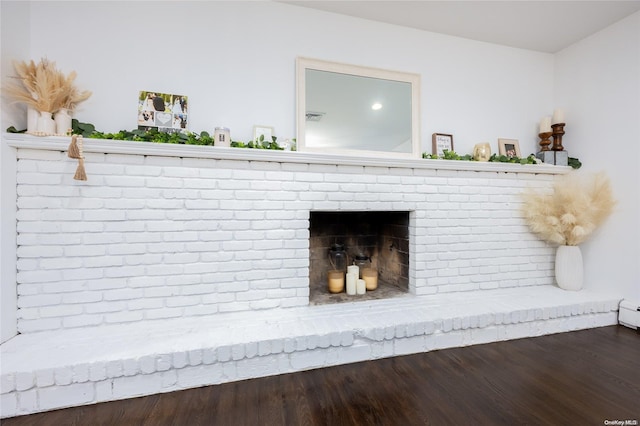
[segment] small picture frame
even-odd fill
[[[258,125],[254,125],[253,140],[259,142],[262,135],[263,137],[263,141],[272,142],[272,137],[274,133],[274,129],[273,127]]]
[[[521,157],[520,149],[518,140],[514,139],[503,139],[498,139],[499,149],[499,154],[504,155],[510,158],[518,157],[517,158]]]
[[[454,151],[453,140],[453,136],[450,134],[434,133],[432,136],[432,152],[434,155],[441,156],[443,155],[445,150],[450,151]]]

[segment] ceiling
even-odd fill
[[[626,1],[611,0],[607,1],[484,1],[480,0],[470,1],[390,1],[344,0],[342,1],[282,1],[284,3],[428,31],[519,48],[551,53],[555,53],[588,36],[640,10],[640,0]]]

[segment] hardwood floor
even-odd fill
[[[225,425],[507,425],[606,425],[605,421],[622,421],[621,425],[640,425],[640,334],[621,325],[601,328],[462,348],[457,348],[232,383],[158,395],[36,414],[2,420],[2,426],[43,425]]]

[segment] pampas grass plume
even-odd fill
[[[13,63],[17,76],[13,77],[4,89],[7,95],[17,102],[23,103],[39,111],[56,112],[63,108],[73,110],[80,103],[92,96],[90,91],[79,91],[74,82],[77,75],[74,70],[67,76],[55,67],[55,63],[43,57],[36,65],[33,60],[29,62],[15,61]]]
[[[525,221],[533,232],[546,241],[553,244],[574,246],[582,243],[601,225],[612,212],[616,202],[613,197],[610,181],[604,173],[599,173],[589,177],[574,172],[556,180],[554,184],[552,193],[540,193],[528,188],[523,194],[523,205],[522,210]]]

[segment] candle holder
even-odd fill
[[[551,137],[553,133],[551,132],[542,132],[544,133],[539,133],[539,136],[541,140],[539,144],[541,148],[540,152],[546,151],[550,151],[549,145],[551,145],[550,137]]]
[[[553,124],[551,126],[553,130],[552,135],[553,139],[553,143],[552,150],[555,151],[564,151],[564,147],[562,145],[562,137],[565,133],[564,129],[565,123],[559,123]]]

